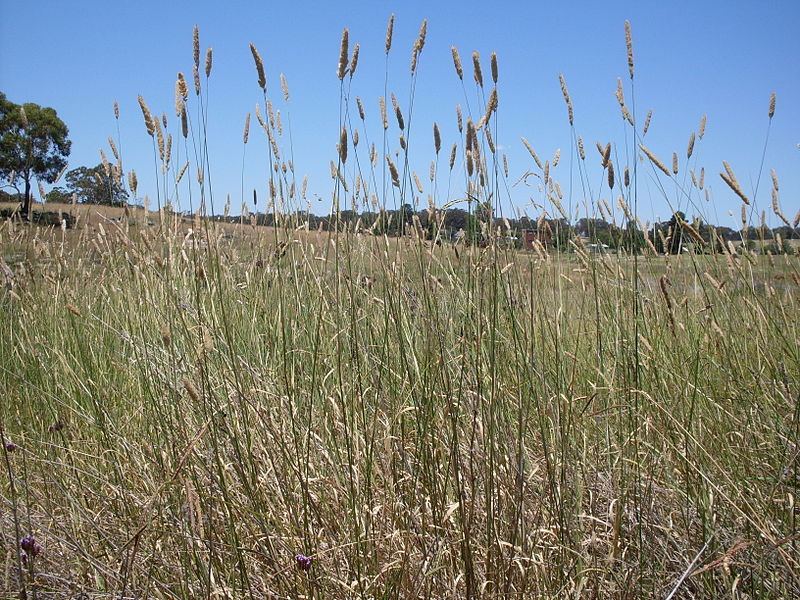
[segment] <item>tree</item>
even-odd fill
[[[45,195],[44,201],[48,203],[59,203],[66,204],[70,203],[72,199],[70,193],[65,189],[61,187],[56,187],[51,190]]]
[[[108,173],[102,164],[91,168],[85,167],[79,167],[66,173],[65,177],[69,192],[76,194],[79,202],[91,204],[119,205],[127,201],[128,193],[122,186],[121,180],[115,177],[112,171],[115,167],[109,166]]]
[[[10,185],[19,191],[14,182],[15,178],[24,182],[22,213],[27,220],[30,216],[31,198],[31,184],[34,177],[47,183],[53,183],[67,164],[66,157],[70,154],[71,143],[68,139],[68,129],[53,108],[43,107],[33,103],[27,103],[21,106],[8,101],[4,93],[0,92],[0,179],[8,181]]]

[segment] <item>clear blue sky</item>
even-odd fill
[[[769,224],[780,225],[771,213],[769,168],[779,173],[781,206],[791,221],[800,202],[800,1],[770,2],[417,2],[83,2],[3,0],[0,5],[0,89],[15,103],[31,102],[54,107],[69,127],[73,144],[70,167],[99,164],[99,149],[118,133],[111,105],[118,99],[124,167],[138,171],[141,195],[155,197],[152,150],[136,99],[142,93],[154,113],[167,112],[174,133],[174,82],[177,71],[186,73],[191,87],[192,27],[199,24],[201,48],[214,47],[214,66],[209,85],[209,149],[215,209],[220,212],[229,192],[235,214],[241,205],[243,120],[262,99],[248,45],[255,42],[265,61],[270,97],[282,112],[285,128],[290,115],[294,160],[299,178],[308,172],[312,210],[321,214],[329,208],[332,185],[329,166],[339,134],[339,83],[335,74],[342,28],[350,28],[350,44],[361,44],[360,62],[349,92],[366,103],[369,140],[378,141],[381,134],[378,99],[384,92],[384,40],[388,15],[396,13],[393,47],[389,59],[389,92],[395,92],[406,113],[410,95],[409,58],[422,19],[428,18],[427,42],[419,62],[411,139],[412,165],[425,183],[433,153],[432,122],[441,124],[444,156],[440,162],[439,203],[464,196],[463,166],[447,194],[446,155],[456,138],[455,105],[470,103],[478,120],[470,57],[473,50],[481,52],[485,79],[489,82],[489,54],[496,50],[500,69],[497,143],[508,156],[511,183],[534,166],[519,137],[527,137],[544,161],[561,148],[561,163],[553,172],[574,207],[585,197],[573,161],[575,153],[557,74],[566,76],[575,111],[575,133],[585,140],[592,198],[615,198],[604,186],[594,141],[615,142],[619,172],[632,139],[614,95],[617,77],[623,77],[627,102],[632,103],[623,30],[625,18],[632,22],[636,66],[635,108],[640,127],[648,108],[655,114],[644,142],[668,164],[677,150],[684,182],[687,140],[705,113],[709,124],[689,167],[705,167],[712,200],[709,204],[695,189],[689,199],[645,162],[640,162],[639,211],[642,219],[668,218],[672,206],[738,229],[740,202],[719,178],[723,159],[728,160],[748,194],[754,190],[768,125],[767,110],[770,93],[778,94],[756,206],[767,211]],[[260,210],[264,210],[267,146],[258,128],[251,128],[245,167],[245,199],[258,187]],[[504,197],[503,211],[542,198],[537,189],[519,184]],[[466,95],[453,70],[450,46],[457,45],[465,64]],[[292,97],[287,106],[280,93],[279,73],[285,73]],[[391,119],[390,147],[397,147],[397,125]]]

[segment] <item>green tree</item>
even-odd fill
[[[122,187],[121,180],[116,180],[110,168],[108,174],[103,165],[98,165],[92,168],[81,167],[71,170],[65,176],[69,192],[76,194],[79,202],[91,204],[120,205],[128,200],[128,192]]]
[[[0,92],[0,178],[19,191],[13,180],[17,179],[24,183],[22,213],[26,219],[30,217],[31,199],[31,184],[34,177],[46,183],[53,183],[67,164],[66,158],[70,152],[71,143],[68,139],[68,129],[53,108],[43,107],[33,103],[27,103],[21,106],[8,101],[4,93]]]
[[[51,190],[45,195],[44,201],[48,203],[62,203],[66,204],[70,203],[72,199],[70,193],[65,189],[61,187],[56,187]]]

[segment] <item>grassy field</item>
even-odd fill
[[[800,541],[797,500],[800,472],[799,257],[724,253],[708,255],[592,255],[577,241],[571,253],[504,249],[488,226],[486,247],[437,245],[414,229],[404,237],[226,225],[153,213],[152,227],[117,212],[81,207],[77,228],[65,230],[5,222],[0,225],[0,413],[3,476],[0,480],[0,597],[55,598],[791,598],[800,595]],[[483,151],[484,167],[469,168],[465,188],[483,199],[498,185],[491,141],[467,127],[464,156]],[[282,191],[286,171],[273,170],[274,188]],[[338,175],[334,194],[347,194]]]

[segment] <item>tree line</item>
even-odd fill
[[[659,253],[679,253],[688,249],[720,251],[726,243],[736,241],[776,240],[775,250],[779,252],[789,249],[776,241],[798,238],[798,231],[787,226],[771,229],[764,227],[744,227],[740,230],[707,224],[699,220],[689,223],[684,213],[676,211],[669,220],[649,225],[646,235],[641,223],[631,219],[621,224],[598,218],[581,218],[573,223],[566,219],[496,218],[490,204],[474,201],[466,210],[458,208],[443,210],[416,210],[408,203],[399,208],[360,212],[344,210],[321,216],[306,212],[298,212],[287,217],[310,228],[327,231],[357,228],[377,235],[402,236],[414,230],[431,240],[484,244],[497,239],[508,245],[522,246],[526,231],[534,231],[542,244],[563,251],[570,251],[576,237],[601,248],[641,253],[649,244]],[[0,200],[20,202],[22,215],[30,220],[32,199],[31,187],[34,179],[52,184],[64,179],[65,185],[56,187],[46,194],[40,191],[45,202],[125,205],[130,198],[122,180],[121,166],[105,161],[93,167],[80,167],[67,171],[67,160],[71,147],[67,128],[54,109],[31,103],[19,105],[10,101],[0,91],[0,181],[15,194],[0,189]],[[255,214],[251,221],[258,225],[276,225],[288,215]],[[213,216],[215,220],[240,221],[243,217]]]

